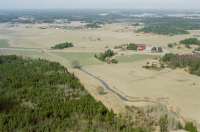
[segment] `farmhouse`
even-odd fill
[[[84,29],[85,29],[89,28],[86,26],[81,27]]]
[[[141,48],[145,49],[146,48],[146,44],[136,44],[138,48]]]

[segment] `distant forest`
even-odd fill
[[[17,22],[22,23],[34,23],[37,21],[41,21],[45,23],[51,23],[55,21],[55,19],[67,20],[68,24],[72,21],[80,21],[83,23],[88,23],[86,24],[88,27],[95,28],[100,28],[100,26],[98,25],[104,24],[119,23],[123,23],[130,22],[132,26],[139,26],[138,22],[139,23],[143,23],[145,27],[138,30],[137,31],[137,32],[141,31],[148,32],[154,32],[158,34],[167,35],[186,34],[190,33],[186,30],[196,30],[200,29],[200,20],[199,18],[193,19],[189,19],[178,17],[170,17],[165,15],[166,13],[169,14],[175,14],[178,12],[174,11],[167,11],[161,10],[157,11],[153,10],[148,10],[148,12],[153,14],[154,13],[162,17],[155,17],[151,18],[147,17],[141,17],[131,16],[141,14],[146,12],[147,10],[144,11],[140,10],[119,10],[120,13],[112,13],[112,10],[107,9],[101,10],[94,10],[90,9],[80,10],[75,10],[71,9],[67,10],[55,10],[51,9],[53,10],[39,10],[41,11],[35,10],[0,10],[0,23],[10,22],[13,23]],[[20,17],[29,18],[33,18],[31,19],[25,20],[17,19]],[[184,11],[181,12],[187,14],[192,14],[192,12]],[[107,14],[105,15],[99,15],[103,13]]]

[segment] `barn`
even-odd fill
[[[146,44],[136,44],[138,48],[141,48],[146,49]]]

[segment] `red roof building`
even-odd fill
[[[139,47],[146,47],[146,44],[136,44],[138,48]]]
[[[85,29],[89,28],[86,26],[81,27],[84,29]]]

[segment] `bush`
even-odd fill
[[[104,89],[102,86],[98,86],[100,87],[97,87],[97,92],[101,95],[105,94]]]
[[[189,123],[185,123],[185,130],[191,132],[197,132],[197,130],[196,126],[194,126],[192,122],[187,122]]]
[[[164,64],[162,62],[160,67],[162,68],[165,68]]]
[[[174,65],[174,67],[179,67],[179,65],[180,67],[179,62],[175,62]]]
[[[176,55],[172,53],[167,53],[163,56],[162,61],[166,62],[167,61],[171,61],[169,60],[173,57],[176,57]]]
[[[188,45],[190,44],[185,44],[185,47],[189,49],[190,49],[192,48]]]
[[[200,47],[194,49],[197,51],[200,51]]]
[[[165,116],[159,119],[159,121],[160,131],[162,132],[166,131],[165,132],[167,131],[167,123],[168,125],[167,117],[168,117],[166,113]]]
[[[158,47],[158,51],[161,52],[163,51],[161,47]]]
[[[169,44],[168,45],[169,48],[173,48],[173,46],[171,43]]]
[[[112,58],[111,63],[117,63],[119,62],[115,59],[113,59]]]

